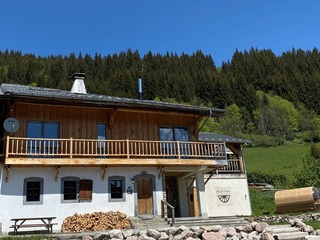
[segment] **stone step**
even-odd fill
[[[291,227],[288,227],[284,228],[271,228],[273,233],[274,234],[285,233],[300,232],[299,228]]]
[[[230,226],[236,227],[237,226],[248,224],[248,220],[247,222],[244,218],[238,217],[233,217],[227,216],[229,217],[212,217],[208,218],[194,217],[183,217],[175,218],[175,222],[174,226],[178,227],[183,225],[184,226],[188,227],[193,226],[204,226],[213,225]],[[139,218],[134,218],[130,220],[132,220],[132,224],[134,229],[148,229],[152,228],[154,229],[168,227],[171,225],[172,220],[170,217],[166,222],[164,218],[156,217],[152,219],[148,219],[144,220]]]
[[[132,218],[131,220],[133,229],[142,229],[140,230],[152,229],[163,228],[170,227],[170,226],[165,220],[165,219],[158,217],[154,217],[156,218],[148,219]]]
[[[200,218],[192,218],[188,217],[190,218],[177,218],[175,224],[175,226],[181,226],[179,225],[190,226],[205,226],[212,225],[231,226],[236,226],[243,225],[249,223],[244,218],[236,217],[220,217]],[[172,222],[170,218],[168,222]]]
[[[303,238],[309,235],[307,232],[290,232],[288,233],[283,233],[273,234],[273,235],[276,239],[283,240],[301,240],[301,238]]]

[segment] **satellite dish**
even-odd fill
[[[3,126],[4,128],[7,132],[11,134],[12,133],[16,132],[19,128],[19,121],[17,119],[13,118],[8,118],[4,121]]]

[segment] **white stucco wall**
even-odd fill
[[[0,222],[2,225],[2,232],[8,232],[13,230],[9,228],[12,225],[11,218],[55,216],[57,218],[53,221],[59,223],[54,227],[54,231],[60,231],[63,220],[68,216],[71,216],[76,213],[91,213],[97,211],[121,211],[129,217],[136,215],[134,210],[136,194],[134,184],[131,180],[134,176],[144,173],[154,175],[155,183],[155,191],[154,195],[155,207],[155,213],[160,215],[162,194],[162,179],[158,177],[160,171],[156,168],[147,167],[133,168],[126,167],[116,168],[110,167],[106,169],[106,174],[104,180],[102,180],[102,169],[98,167],[84,167],[80,168],[62,167],[60,170],[57,181],[55,181],[56,172],[54,167],[38,168],[26,168],[10,167],[9,182],[5,182],[6,173],[1,165],[0,191]],[[92,201],[69,203],[63,203],[61,195],[61,178],[66,176],[75,177],[82,179],[91,179],[93,182],[93,190]],[[23,191],[24,179],[30,177],[39,177],[44,179],[43,198],[43,203],[35,205],[25,205],[23,201]],[[109,202],[108,189],[108,176],[125,176],[125,189],[127,190],[130,185],[134,191],[132,194],[125,193],[125,201],[119,202]]]
[[[210,217],[219,216],[229,216],[244,215],[246,216],[251,215],[252,211],[251,210],[250,198],[249,193],[247,179],[245,175],[219,174],[220,175],[215,175],[209,180],[205,186],[206,190],[206,194],[208,207],[208,212]]]

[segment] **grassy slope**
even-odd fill
[[[277,174],[281,174],[285,175],[291,182],[294,178],[294,173],[298,171],[302,168],[302,156],[308,154],[310,150],[310,144],[291,144],[287,145],[265,148],[260,147],[252,148],[244,148],[244,154],[246,163],[246,167],[248,172],[257,172]]]
[[[276,147],[263,148],[259,147],[255,148],[245,148],[244,153],[246,164],[247,171],[250,172],[256,171],[264,173],[281,174],[285,175],[289,181],[294,181],[294,173],[298,171],[302,168],[302,156],[308,154],[310,150],[310,144],[289,144],[285,145]],[[271,215],[276,214],[276,210],[274,202],[274,192],[263,192],[251,189],[250,194],[253,216],[260,216],[268,213]],[[320,147],[320,143],[316,144]]]

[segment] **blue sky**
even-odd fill
[[[103,55],[118,53],[129,50],[138,50],[141,56],[148,52],[164,54],[168,51],[179,54],[183,52],[189,54],[199,50],[212,56],[217,66],[221,65],[222,61],[229,61],[236,49],[241,51],[248,50],[252,47],[260,49],[270,49],[277,55],[294,48],[300,48],[304,50],[311,50],[315,47],[320,49],[320,0],[201,0],[197,1],[181,0],[161,0],[157,1],[149,0],[92,0],[88,1],[80,0],[0,0],[0,50],[19,50],[23,53],[31,53],[42,56],[55,55],[68,55],[73,52],[77,55],[80,53],[93,55],[97,53]]]

